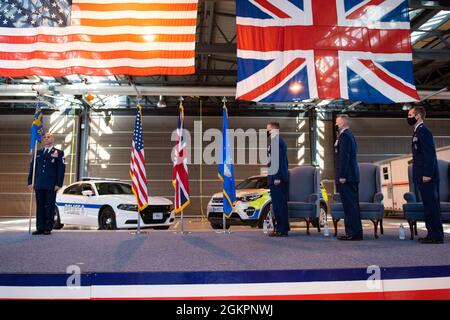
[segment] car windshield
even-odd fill
[[[264,177],[257,177],[245,179],[236,186],[236,189],[260,189],[262,188],[267,189],[268,187],[267,181],[267,177],[263,176]]]
[[[96,183],[97,190],[99,195],[116,195],[120,194],[121,195],[126,194],[126,195],[130,194],[134,194],[132,192],[131,185],[124,183],[112,183],[106,182],[104,183]]]

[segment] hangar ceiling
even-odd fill
[[[307,101],[297,104],[285,105],[263,105],[247,102],[235,101],[233,97],[237,75],[236,56],[235,1],[199,0],[196,48],[196,74],[184,76],[155,76],[135,77],[127,76],[89,77],[78,75],[56,78],[50,77],[0,78],[0,108],[33,106],[39,92],[48,106],[56,106],[60,103],[72,103],[76,105],[87,105],[102,109],[133,108],[137,92],[143,95],[142,102],[144,107],[155,108],[165,104],[171,108],[177,108],[178,96],[183,95],[186,104],[198,104],[198,96],[202,96],[202,102],[206,108],[216,108],[222,104],[222,97],[227,96],[229,105],[252,109],[307,109],[315,105],[330,110],[342,109],[382,110],[384,106],[357,104],[343,100],[327,101]],[[410,0],[411,36],[414,49],[414,72],[417,86],[422,98],[440,92],[425,102],[432,108],[439,110],[446,110],[450,99],[450,92],[446,90],[450,85],[450,5],[448,1],[430,1]],[[401,110],[402,106],[397,105],[389,108]],[[90,94],[93,98],[90,102],[85,96]]]

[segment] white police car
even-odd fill
[[[131,188],[130,184],[122,181],[109,179],[105,180],[87,178],[64,187],[58,191],[56,199],[55,216],[55,229],[61,229],[64,225],[97,226],[102,230],[108,229],[111,230],[122,228],[137,228],[137,209],[136,200]],[[155,229],[168,229],[174,221],[174,213],[172,210],[172,201],[161,197],[149,197],[149,205],[145,210],[140,213],[141,217],[141,227],[151,227]]]

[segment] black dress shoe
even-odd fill
[[[37,230],[33,232],[32,231],[32,235],[39,235],[44,234],[44,231],[40,230]]]
[[[50,235],[51,233],[51,231],[47,230],[46,230],[42,233],[45,235]]]
[[[273,232],[269,234],[269,237],[287,237],[288,235],[287,231],[286,233],[277,232]]]
[[[439,239],[425,238],[423,238],[420,242],[420,243],[425,244],[440,244],[444,243],[444,241]]]
[[[427,237],[422,238],[418,238],[418,242],[422,243],[423,241],[427,241],[431,239],[431,238],[427,236]]]
[[[338,240],[345,241],[359,241],[363,240],[363,237],[361,236],[342,236],[338,237]]]

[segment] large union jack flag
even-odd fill
[[[238,78],[236,99],[265,102],[287,102],[313,98],[328,99],[341,98],[372,103],[386,103],[415,101],[419,99],[414,83],[412,64],[412,50],[410,40],[410,29],[407,0],[239,0],[237,4]]]

